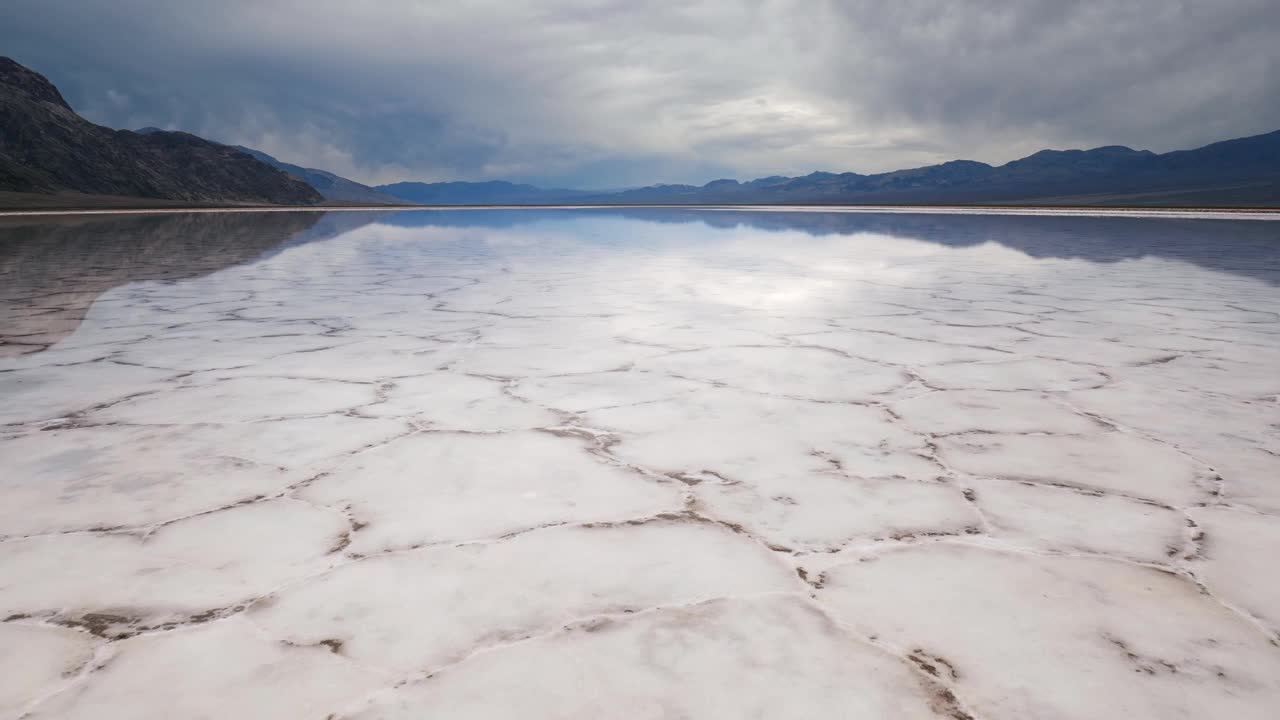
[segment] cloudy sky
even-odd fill
[[[407,0],[1,0],[0,51],[50,77],[75,108],[95,122],[116,127],[161,126],[255,147],[292,162],[326,169],[366,182],[504,179],[590,188],[806,173],[814,170],[875,172],[962,158],[1001,163],[1039,149],[1123,144],[1162,152],[1280,128],[1280,8],[1276,0],[893,0],[668,0],[447,1]]]

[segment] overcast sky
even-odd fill
[[[521,1],[326,0],[0,0],[0,51],[50,77],[76,109],[95,122],[116,127],[160,126],[261,149],[286,161],[327,169],[364,182],[502,179],[595,188],[828,171],[876,172],[963,158],[999,164],[1039,149],[1123,144],[1162,152],[1280,128],[1280,3],[1275,0],[1004,0],[862,2],[857,0]]]

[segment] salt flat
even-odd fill
[[[1280,551],[1280,233],[1273,222],[1190,217],[1060,217],[667,209],[550,209],[418,212],[220,213],[5,220],[0,246],[0,717],[63,718],[672,718],[1274,718],[1280,703],[1280,581],[1270,569]]]

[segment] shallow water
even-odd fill
[[[1271,718],[1280,703],[1280,583],[1271,567],[1280,551],[1280,223],[1232,220],[597,209],[577,210],[183,214],[0,220],[0,619],[0,714],[40,717],[509,717],[516,707],[522,717]]]

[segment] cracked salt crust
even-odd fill
[[[118,284],[72,254],[9,267],[0,241],[0,715],[20,717],[508,717],[618,717],[1143,718],[1196,717],[1270,718],[1280,703],[1280,593],[1269,569],[1280,547],[1280,256],[1262,222],[680,211],[671,222],[652,211],[339,215],[341,228],[308,230],[264,254],[261,242],[201,276],[174,279],[183,248]]]

